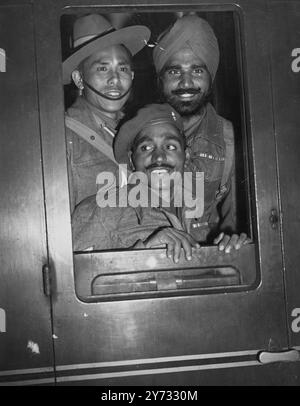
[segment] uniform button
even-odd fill
[[[91,141],[92,140],[95,140],[95,136],[90,136]]]

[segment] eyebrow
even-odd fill
[[[94,61],[91,65],[91,67],[92,67],[99,64],[100,65],[109,66],[110,64],[111,63],[104,60],[98,60]],[[118,61],[118,66],[131,66],[131,63],[129,62],[124,61],[120,61],[119,63]]]
[[[181,66],[179,65],[168,65],[170,66],[166,66],[165,71],[167,70],[176,69],[181,69]]]
[[[165,71],[169,70],[176,69],[180,70],[182,67],[181,65],[177,65],[173,64],[175,65],[170,65],[165,68]],[[207,70],[207,66],[204,64],[194,64],[190,67],[193,69],[197,68],[201,68]]]
[[[206,64],[195,64],[191,66],[193,67],[191,68],[201,68],[207,70],[207,68]]]
[[[132,147],[136,147],[140,144],[144,142],[151,142],[151,141],[150,137],[146,136],[141,136],[143,137],[136,137],[133,142],[132,145]]]
[[[176,141],[180,143],[181,142],[181,138],[179,137],[177,137],[173,135],[166,135],[165,139],[169,141],[171,140],[172,141]]]

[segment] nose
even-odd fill
[[[161,148],[157,148],[153,150],[152,157],[151,156],[152,163],[155,163],[160,164],[166,160],[166,155],[165,151]]]
[[[111,86],[116,85],[120,80],[119,72],[116,70],[112,70],[110,76],[108,80],[108,84]]]
[[[180,82],[180,86],[183,88],[190,88],[194,86],[194,85],[191,73],[189,72],[183,72],[181,75]]]

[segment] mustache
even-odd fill
[[[146,170],[150,170],[158,168],[162,169],[166,168],[164,169],[173,169],[173,166],[166,163],[165,164],[161,164],[153,163],[146,167]]]
[[[177,89],[172,91],[172,94],[177,95],[188,94],[186,93],[191,94],[198,94],[202,93],[202,91],[201,89],[189,88],[187,89]]]

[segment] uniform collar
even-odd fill
[[[184,131],[187,138],[192,132],[193,134],[194,129],[198,127],[199,125],[203,120],[207,113],[207,106],[204,106],[201,110],[201,112],[193,116],[187,126],[184,123]]]
[[[82,103],[92,112],[96,122],[99,126],[99,123],[104,123],[104,125],[114,131],[115,131],[116,128],[120,120],[124,117],[124,113],[120,111],[117,114],[117,119],[113,119],[104,114],[103,112],[88,101],[83,97],[80,97]]]

